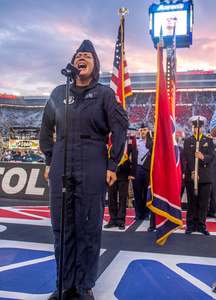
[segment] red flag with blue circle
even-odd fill
[[[174,124],[172,111],[170,101],[168,95],[163,67],[162,50],[161,52],[162,47],[159,43],[157,52],[158,58],[157,84],[156,99],[155,127],[154,134],[154,140],[151,164],[150,179],[150,183],[148,188],[147,205],[155,214],[156,224],[157,243],[163,245],[169,235],[175,230],[183,226],[182,220],[181,209],[180,190],[181,192],[181,168],[179,150],[176,139],[175,125]]]

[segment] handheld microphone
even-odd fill
[[[80,72],[81,71],[72,64],[70,62],[66,67],[66,68],[61,70],[61,74],[67,77],[69,77],[73,79],[74,81],[79,74]]]

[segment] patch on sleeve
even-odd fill
[[[116,101],[121,104],[121,100],[120,100],[119,96],[115,95]]]

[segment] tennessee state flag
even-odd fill
[[[163,245],[169,235],[175,230],[183,226],[182,220],[181,209],[180,191],[181,189],[181,168],[179,150],[176,140],[175,128],[171,106],[167,91],[167,89],[163,67],[162,53],[163,45],[160,41],[157,46],[157,66],[158,64],[157,77],[156,104],[155,120],[154,141],[151,163],[150,180],[147,197],[147,206],[155,213],[157,242],[158,244]]]

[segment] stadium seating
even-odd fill
[[[216,91],[180,91],[177,92],[177,104],[176,127],[176,131],[184,132],[187,137],[191,132],[188,122],[188,119],[193,115],[201,115],[206,117],[208,122],[207,126],[205,128],[205,132],[209,130],[209,125],[213,114],[216,108]],[[1,107],[0,114],[0,123],[3,128],[3,134],[8,136],[8,126],[31,126],[40,127],[43,110],[43,106],[34,105],[36,106],[25,105],[17,107],[12,105],[13,99],[10,99],[11,104],[10,106],[0,102]],[[142,92],[136,92],[125,99],[126,103],[126,110],[128,114],[130,122],[130,127],[137,128],[142,121],[146,122],[147,121],[152,131],[154,129],[155,109],[155,104],[156,92]]]
[[[176,112],[177,110],[176,121],[176,131],[184,132],[186,136],[190,135],[191,131],[190,127],[188,123],[189,118],[193,115],[201,115],[206,117],[208,123],[205,129],[206,133],[209,129],[209,125],[213,114],[216,108],[216,91],[177,91],[177,105]],[[150,127],[153,131],[154,124],[155,112],[155,100],[156,94],[155,92],[149,93],[142,93],[138,92],[126,98],[126,110],[128,114],[130,122],[132,127],[138,128],[139,124],[143,121],[148,121]]]
[[[26,127],[30,126],[36,127],[40,127],[42,118],[43,108],[43,107],[39,108],[35,107],[28,108],[28,107],[19,108],[15,107],[6,107],[2,106],[0,112],[0,123],[3,129],[3,135],[8,135],[9,133],[9,128],[12,127],[21,126]]]

